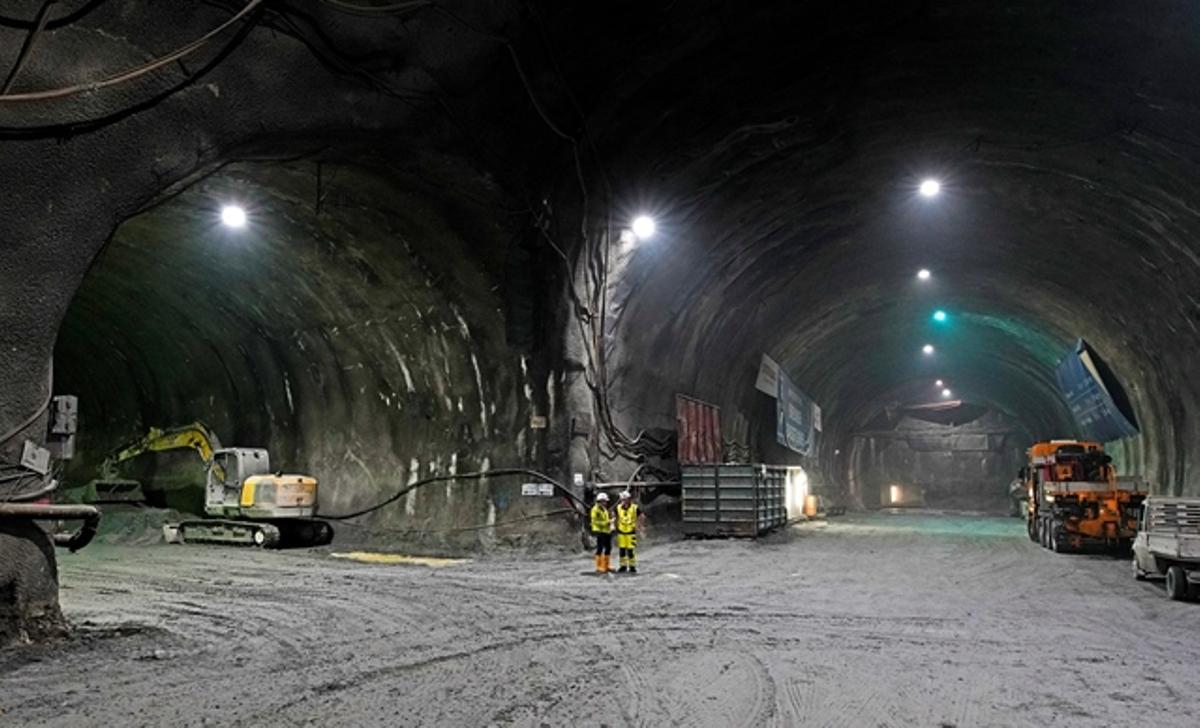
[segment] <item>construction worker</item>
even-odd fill
[[[596,495],[596,501],[590,511],[591,527],[592,533],[596,541],[596,548],[595,561],[597,573],[607,573],[609,569],[609,563],[612,547],[612,533],[614,526],[613,516],[608,507],[609,496],[605,493],[601,492]]]
[[[643,517],[637,504],[632,501],[632,493],[627,490],[621,493],[616,509],[617,546],[619,550],[619,556],[620,566],[617,572],[637,573],[637,565],[636,552],[638,527],[643,523]]]

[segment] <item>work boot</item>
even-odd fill
[[[618,573],[623,573],[627,571],[627,566],[623,565],[621,565],[618,570]]]
[[[604,557],[598,554],[595,557],[595,565],[597,573],[605,573],[607,570],[606,566],[603,561]]]
[[[637,573],[637,569],[636,566],[630,566],[629,569],[629,573],[633,574]]]

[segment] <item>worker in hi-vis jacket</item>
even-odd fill
[[[609,496],[602,491],[596,495],[596,500],[590,511],[591,530],[596,542],[595,564],[597,573],[607,573],[609,569],[609,563],[612,547],[612,532],[615,526],[613,515],[608,507]]]
[[[627,490],[620,493],[620,499],[616,507],[617,546],[619,550],[620,572],[637,573],[637,560],[636,556],[637,538],[637,530],[643,523],[644,518],[637,504],[633,502],[631,492]]]

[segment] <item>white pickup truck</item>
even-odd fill
[[[1200,498],[1187,498],[1160,496],[1150,496],[1144,501],[1137,534],[1133,544],[1133,572],[1136,579],[1141,580],[1152,574],[1165,575],[1167,595],[1172,599],[1179,600],[1197,597],[1200,593]]]

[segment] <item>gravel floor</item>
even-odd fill
[[[643,575],[595,577],[588,557],[495,558],[441,567],[355,563],[306,552],[271,552],[213,547],[94,547],[62,559],[63,607],[78,629],[69,644],[0,651],[0,725],[113,726],[689,725],[950,726],[1192,724],[1200,669],[1200,605],[1166,601],[1160,583],[1135,583],[1125,559],[1049,553],[1029,542],[1016,519],[910,513],[851,517],[797,527],[758,542],[688,541],[649,545],[642,554]]]

